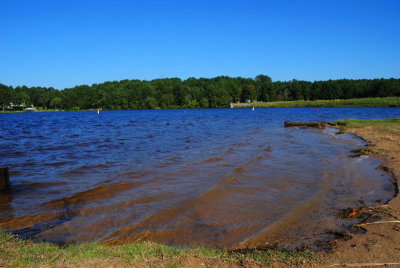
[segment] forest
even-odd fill
[[[0,104],[3,110],[14,110],[32,106],[44,109],[76,110],[97,109],[159,109],[182,108],[208,108],[229,107],[230,103],[254,101],[263,102],[305,100],[325,100],[400,96],[400,79],[363,79],[357,80],[345,79],[309,82],[297,80],[285,81],[273,81],[268,75],[259,75],[254,78],[231,77],[223,76],[212,78],[189,78],[185,80],[178,78],[171,78],[155,79],[150,81],[140,80],[131,80],[111,81],[90,85],[81,85],[61,90],[43,87],[29,87],[23,86],[13,87],[0,84]]]

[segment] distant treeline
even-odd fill
[[[284,82],[278,81],[273,82],[269,76],[259,74],[255,79],[249,78],[221,76],[209,79],[205,78],[190,78],[186,80],[175,78],[156,79],[151,81],[133,80],[126,80],[100,83],[91,85],[82,85],[62,90],[52,88],[19,86],[14,88],[0,83],[0,106],[10,108],[10,103],[19,106],[31,106],[45,108],[72,110],[87,109],[136,109],[179,108],[202,108],[229,107],[230,102],[244,102],[245,100],[266,102],[275,101],[314,100],[346,99],[359,98],[400,96],[400,79],[372,79],[352,80],[346,79],[310,82],[306,81],[293,80]]]

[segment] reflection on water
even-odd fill
[[[350,151],[363,145],[361,140],[347,135],[338,135],[329,130],[283,128],[282,122],[286,120],[330,120],[353,117],[362,118],[386,118],[400,115],[398,108],[350,109],[303,109],[242,109],[146,111],[80,112],[14,114],[0,114],[0,165],[9,167],[13,186],[9,193],[0,193],[0,228],[25,236],[61,243],[75,243],[99,241],[111,244],[147,240],[181,246],[196,245],[239,248],[271,245],[296,246],[323,238],[325,230],[347,228],[350,223],[336,218],[337,211],[343,208],[384,203],[393,196],[395,189],[388,175],[377,169],[379,163],[369,158],[350,158]]]

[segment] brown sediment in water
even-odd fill
[[[214,157],[204,160],[204,163],[209,163],[221,161],[224,159],[217,157]]]
[[[199,245],[204,246],[240,249],[273,247],[278,243],[284,243],[288,248],[301,247],[304,241],[308,242],[327,230],[338,226],[335,212],[348,204],[358,205],[358,199],[366,195],[367,191],[379,188],[381,182],[371,182],[383,172],[374,170],[368,163],[361,166],[353,163],[363,159],[348,159],[349,151],[359,145],[359,140],[352,138],[346,141],[338,136],[323,134],[321,130],[277,129],[278,136],[257,131],[239,139],[228,142],[217,150],[212,146],[200,146],[191,153],[179,154],[160,149],[158,160],[137,168],[130,164],[141,159],[133,159],[119,172],[107,176],[98,183],[78,185],[82,180],[94,175],[100,177],[108,170],[107,162],[96,163],[84,162],[71,169],[67,169],[56,160],[54,166],[62,170],[62,181],[70,182],[59,187],[55,184],[39,187],[32,183],[24,183],[20,185],[21,190],[12,196],[16,201],[7,201],[8,210],[13,213],[12,205],[28,206],[26,211],[14,209],[16,215],[7,215],[0,219],[0,227],[23,235],[58,243],[82,243],[96,241],[108,244],[121,244],[134,241],[150,241],[179,246]],[[364,200],[369,204],[382,204],[376,199],[387,200],[392,198],[394,190],[382,196],[374,194]],[[41,196],[45,199],[31,205],[31,197]],[[383,180],[391,187],[386,174]],[[345,224],[355,223],[354,219]],[[48,193],[54,195],[46,199]]]
[[[400,205],[399,196],[397,195],[386,205],[376,206],[359,210],[370,214],[359,226],[367,230],[366,234],[359,235],[351,234],[353,239],[334,241],[331,245],[335,245],[335,250],[323,256],[321,264],[326,265],[365,263],[393,263],[400,262],[400,223],[388,221],[400,221]],[[367,153],[372,156],[383,160],[384,165],[382,168],[392,174],[394,179],[400,178],[400,133],[387,133],[382,130],[371,128],[347,130],[347,133],[354,134],[366,140],[369,144],[360,153]],[[121,194],[137,186],[138,182],[133,181],[120,184],[101,186],[76,194],[66,198],[43,204],[47,208],[57,209],[59,207],[64,207],[66,203],[85,203]],[[217,188],[212,190],[190,202],[190,208],[196,209],[199,203],[204,204],[214,201],[218,198],[222,198],[226,195],[225,190],[240,182],[240,178],[229,174],[219,183]],[[22,224],[28,226],[35,222],[50,220],[68,216],[64,214],[56,213],[49,215],[40,215],[15,219],[15,224]],[[276,235],[271,240],[280,239],[279,234],[293,227],[300,222],[290,222],[298,216],[279,222],[276,226],[272,226],[268,235]],[[188,257],[191,261],[184,266],[196,267],[208,262],[202,259],[199,260],[193,257]],[[313,206],[312,200],[294,212],[301,218],[304,211],[308,210],[307,206]],[[175,234],[164,230],[160,230],[163,236],[171,240],[175,239]],[[140,202],[147,203],[157,197],[152,196],[134,200],[135,204]],[[171,209],[166,213],[156,216],[161,218],[170,214],[176,215],[181,212]],[[234,169],[234,175],[246,172],[246,168],[239,166]],[[151,238],[154,231],[148,230],[142,232],[144,238]],[[70,212],[82,214],[94,208],[88,207],[75,211]],[[219,260],[210,263],[211,267],[219,265],[225,267]],[[379,219],[370,216],[380,216],[379,221],[387,223],[366,224]],[[123,174],[129,178],[137,178],[138,174]],[[224,161],[219,159],[215,161],[203,161],[209,163]],[[133,229],[140,227],[139,225],[128,226]],[[157,176],[150,179],[158,182]],[[108,242],[112,242],[113,237],[111,235]],[[336,238],[340,236],[340,233],[335,234]],[[162,195],[162,199],[170,197]],[[349,235],[342,235],[347,239]],[[12,220],[8,225],[13,225]],[[200,231],[202,226],[197,226]]]
[[[396,196],[384,205],[364,208],[358,211],[353,209],[355,217],[362,217],[361,213],[366,213],[370,216],[365,218],[355,227],[360,227],[365,229],[366,233],[362,234],[351,234],[352,238],[345,241],[340,239],[336,243],[336,248],[329,254],[324,256],[323,263],[327,265],[343,266],[350,265],[360,265],[357,267],[368,267],[378,265],[384,265],[390,263],[396,267],[400,267],[400,197],[398,194],[398,184],[400,176],[400,133],[397,131],[368,126],[360,128],[346,129],[344,133],[353,134],[362,138],[367,142],[367,146],[359,153],[369,155],[383,161],[384,165],[382,168],[392,174],[394,182],[397,186]]]
[[[0,227],[26,236],[59,243],[82,243],[94,241],[110,244],[121,244],[134,241],[150,241],[178,246],[197,245],[228,248],[247,248],[279,246],[294,248],[302,246],[303,241],[312,243],[316,236],[326,237],[324,231],[337,226],[336,211],[351,203],[353,207],[370,190],[379,187],[380,181],[373,181],[382,172],[375,171],[369,165],[359,166],[347,157],[349,150],[360,143],[352,139],[346,146],[339,137],[322,135],[320,129],[308,133],[303,130],[291,129],[292,139],[286,143],[278,143],[274,149],[262,142],[257,149],[249,143],[244,152],[222,157],[215,154],[190,162],[174,158],[163,158],[164,166],[155,165],[151,172],[128,171],[89,187],[83,187],[74,192],[66,191],[33,207],[31,213],[21,213],[0,219]],[[103,169],[102,165],[83,165],[66,173],[72,177],[94,170]],[[383,203],[373,201],[379,198],[386,200],[392,197],[391,192],[383,196],[373,194],[365,200],[374,204]],[[21,193],[30,197],[28,190],[45,191],[24,183]],[[307,165],[307,172],[298,172]],[[56,185],[52,185],[51,190],[56,189]],[[312,154],[307,156],[307,150]]]

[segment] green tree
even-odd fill
[[[23,86],[14,88],[0,84],[0,105],[5,109],[11,102],[18,105],[24,104],[39,107],[48,107],[68,109],[91,109],[96,108],[119,109],[137,109],[172,108],[185,107],[189,108],[228,107],[229,102],[244,101],[245,99],[266,101],[285,100],[296,100],[300,99],[309,100],[325,99],[400,96],[400,79],[366,79],[354,80],[346,79],[308,82],[295,80],[287,81],[273,81],[269,76],[260,74],[254,79],[249,78],[221,76],[209,79],[205,78],[190,78],[183,80],[176,78],[155,79],[151,81],[133,80],[109,81],[100,84],[86,85],[81,85],[59,91],[53,88],[35,87],[29,87]]]
[[[208,99],[204,97],[204,98],[201,99],[200,103],[200,107],[203,108],[209,108],[209,103]]]
[[[2,84],[0,84],[0,104],[2,107],[3,111],[5,110],[6,106],[10,105],[10,104],[12,101],[13,96],[13,92],[12,88]]]
[[[263,75],[258,75],[256,78],[257,85],[259,94],[258,98],[263,101],[275,101],[276,99],[276,93],[273,85],[272,80],[269,76]]]
[[[246,84],[243,89],[242,94],[242,99],[250,99],[252,101],[256,101],[257,99],[257,92],[256,87],[252,84]]]
[[[174,95],[170,93],[169,93],[162,95],[159,102],[160,103],[160,107],[164,109],[172,107],[174,103]]]
[[[60,108],[60,107],[62,103],[62,99],[60,97],[57,97],[53,98],[50,102],[50,107],[52,107],[54,109]]]
[[[159,108],[157,100],[153,97],[147,97],[145,100],[145,104],[147,109],[154,109]]]
[[[14,100],[14,104],[24,106],[26,107],[27,106],[30,104],[30,99],[27,93],[23,91],[19,91],[15,96]]]

